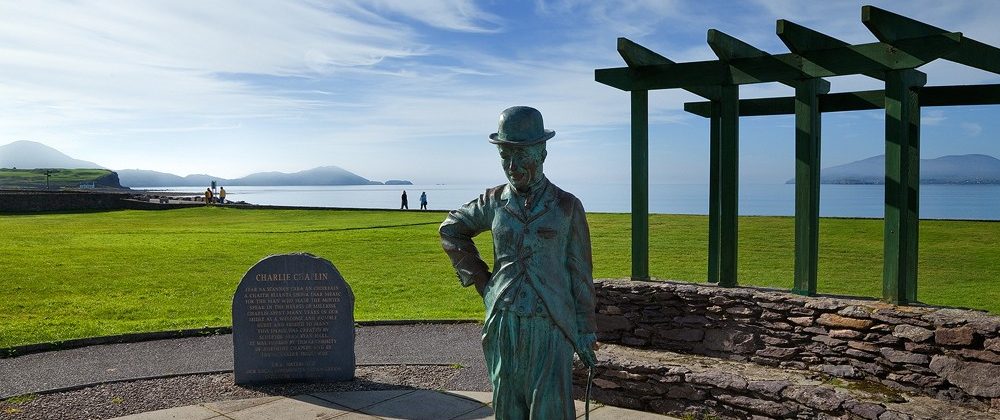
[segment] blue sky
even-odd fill
[[[550,142],[546,173],[557,182],[627,183],[629,179],[629,94],[594,82],[593,69],[624,66],[615,49],[617,37],[625,36],[676,61],[715,59],[705,40],[708,28],[718,29],[772,53],[788,52],[774,34],[776,19],[785,18],[855,44],[875,41],[859,19],[862,4],[871,4],[1000,46],[999,1],[699,1],[676,0],[570,1],[224,1],[150,1],[0,2],[0,145],[17,140],[34,140],[113,169],[141,168],[181,174],[206,173],[228,178],[269,170],[290,172],[334,164],[374,180],[409,179],[417,183],[490,184],[503,182],[495,148],[487,142],[501,110],[511,105],[530,105],[542,110],[547,126],[558,133]],[[681,91],[651,92],[650,177],[652,183],[706,183],[708,166],[707,121],[682,111],[683,103],[699,99]],[[997,107],[928,108],[923,110],[923,158],[975,152],[1000,157]],[[794,175],[792,116],[741,119],[741,177],[745,182],[780,183]],[[883,119],[880,110],[824,115],[822,166],[832,166],[883,153]],[[1000,76],[944,61],[923,66],[931,85],[1000,83]],[[833,92],[881,88],[881,83],[862,77],[831,78]],[[741,88],[742,98],[791,95],[793,90],[775,83]]]

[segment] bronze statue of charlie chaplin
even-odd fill
[[[575,415],[572,393],[572,359],[576,352],[589,367],[595,365],[595,300],[589,231],[582,204],[576,197],[552,184],[543,174],[543,164],[547,154],[544,143],[556,133],[544,128],[541,113],[534,108],[517,106],[501,112],[498,131],[490,136],[490,142],[497,146],[508,183],[489,189],[476,199],[451,212],[440,227],[443,248],[450,258],[463,286],[474,285],[484,300],[486,315],[482,342],[493,391],[493,406],[497,419],[573,419]],[[492,229],[495,258],[491,269],[481,258],[472,237]]]

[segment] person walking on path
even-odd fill
[[[420,197],[420,206],[421,210],[427,210],[427,197],[426,192],[422,192],[421,196]]]
[[[451,211],[439,229],[442,245],[453,266],[462,286],[475,286],[485,305],[482,345],[493,390],[493,406],[497,419],[575,419],[572,376],[573,354],[577,353],[587,366],[595,367],[596,321],[590,235],[584,210],[579,199],[551,183],[543,174],[543,163],[547,155],[544,143],[556,133],[544,128],[541,114],[531,107],[511,107],[501,113],[498,132],[490,135],[490,142],[497,145],[503,169],[510,183],[491,188],[459,209]],[[492,271],[477,250],[473,237],[488,230],[493,232],[494,260]]]
[[[224,188],[225,187],[220,187],[219,196],[219,204],[225,204],[226,192]]]
[[[211,204],[213,198],[213,194],[210,188],[206,188],[206,190],[204,194],[204,200],[206,205]]]
[[[408,209],[408,204],[407,195],[405,190],[403,190],[401,197],[401,205],[400,209]]]

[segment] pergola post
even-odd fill
[[[919,139],[920,109],[918,91],[926,82],[926,75],[916,70],[897,70],[886,72],[885,108],[886,121],[885,144],[885,204],[883,298],[890,303],[906,304],[916,302],[919,216]]]
[[[631,155],[632,245],[632,266],[631,279],[636,280],[649,280],[649,264],[648,181],[648,91],[644,90],[631,91]]]
[[[823,93],[821,79],[808,79],[800,82],[795,88],[795,119],[796,123],[795,146],[796,163],[795,168],[795,255],[793,292],[802,295],[815,295],[817,288],[817,277],[819,214],[820,172],[820,152],[821,118],[818,95]]]
[[[721,178],[720,169],[721,132],[721,101],[711,101],[709,118],[710,130],[709,198],[708,216],[709,220],[708,235],[708,283],[718,283],[720,279],[721,232],[720,215],[721,208],[720,199]]]
[[[641,280],[649,280],[648,259],[648,115],[648,90],[632,89],[631,93],[632,109],[632,230],[632,279]],[[625,38],[618,38],[618,53],[630,68],[639,68],[652,65],[670,65],[674,62],[648,49]],[[708,100],[718,98],[717,88],[706,86],[693,86],[685,89]]]
[[[739,102],[739,85],[723,85],[721,89],[720,136],[719,169],[720,179],[719,198],[720,208],[720,228],[719,285],[725,287],[733,287],[737,285],[738,225],[738,198]]]
[[[725,84],[720,88],[721,100],[721,118],[720,135],[721,139],[720,176],[721,183],[720,218],[721,231],[720,238],[720,266],[721,276],[720,285],[730,287],[737,285],[738,224],[738,127],[739,109],[738,84]],[[741,59],[774,59],[768,53],[718,30],[710,29],[707,38],[709,45],[722,62],[732,63]],[[804,83],[785,80],[781,82],[796,87],[798,92],[800,86],[806,86],[806,93],[812,96],[808,100],[812,106],[804,110],[808,123],[818,122],[819,113],[816,96],[820,91],[827,92],[829,88],[829,83],[819,78],[806,78]],[[744,72],[743,66],[731,65],[730,74]],[[818,125],[815,130],[809,130],[818,136]],[[710,218],[710,233],[712,227]]]

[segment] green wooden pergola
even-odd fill
[[[627,66],[595,70],[596,81],[631,93],[632,229],[632,279],[648,279],[648,91],[681,88],[707,100],[685,104],[685,110],[710,119],[708,280],[729,288],[737,285],[739,116],[795,114],[795,260],[793,292],[805,295],[816,294],[818,249],[821,113],[826,112],[885,109],[885,186],[883,298],[891,303],[908,304],[917,300],[917,260],[919,211],[920,107],[1000,104],[1000,85],[926,86],[927,76],[916,68],[940,58],[1000,75],[1000,49],[949,31],[871,6],[862,7],[862,22],[879,41],[855,46],[786,20],[778,20],[776,33],[791,52],[773,55],[711,28],[706,39],[719,60],[677,63],[625,38],[619,38],[617,49]],[[885,82],[884,90],[829,94],[830,84],[823,77],[861,74]],[[739,99],[739,85],[778,82],[795,88],[795,97]]]

